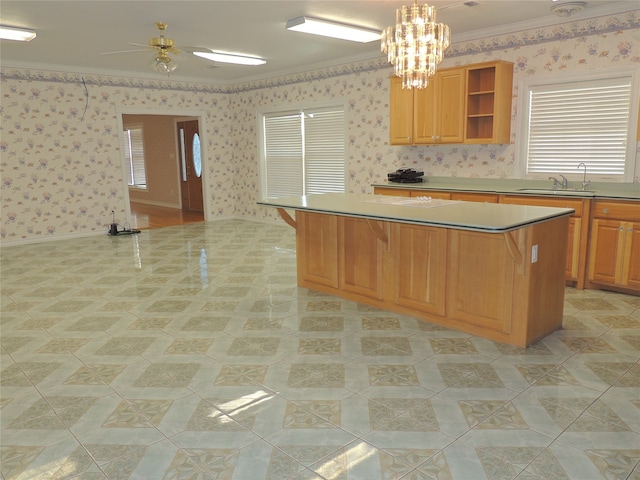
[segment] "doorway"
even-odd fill
[[[199,128],[197,120],[181,121],[176,124],[180,167],[181,175],[180,182],[182,210],[203,212],[204,208],[202,188],[202,164]]]
[[[206,153],[205,145],[200,145],[201,137],[199,128],[202,118],[199,112],[183,112],[143,113],[122,111],[120,117],[124,131],[137,127],[142,130],[143,162],[146,184],[133,186],[129,185],[125,181],[126,196],[129,209],[128,222],[132,228],[143,229],[205,221],[206,214],[204,202],[206,187]],[[129,159],[123,157],[125,171],[129,170]]]

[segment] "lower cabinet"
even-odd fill
[[[589,282],[600,285],[617,287],[632,290],[640,294],[640,204],[633,204],[621,202],[603,201],[595,200],[594,205],[591,232],[591,243],[589,255],[589,261],[588,278]]]

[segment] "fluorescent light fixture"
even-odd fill
[[[265,64],[266,60],[257,57],[253,57],[236,54],[207,51],[193,51],[192,53],[197,56],[216,62],[255,66]]]
[[[0,39],[12,40],[19,41],[30,41],[36,37],[36,32],[32,30],[21,28],[11,27],[3,25],[0,25]]]
[[[363,43],[367,43],[381,39],[381,32],[373,30],[355,26],[302,16],[288,21],[287,20],[286,29],[296,31],[352,41]]]

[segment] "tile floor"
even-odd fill
[[[204,479],[261,480],[376,479],[535,480],[640,479],[640,297],[597,291],[566,290],[564,328],[525,351],[296,287],[294,232],[291,228],[233,220],[147,230],[131,238],[104,236],[2,248],[1,469],[3,479]]]

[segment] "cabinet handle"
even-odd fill
[[[626,231],[631,232],[633,232],[633,230],[634,229],[630,228]]]
[[[619,227],[619,231],[624,231],[624,227]]]
[[[603,209],[603,213],[606,214],[610,213],[609,212],[609,210],[610,209],[607,208]]]

